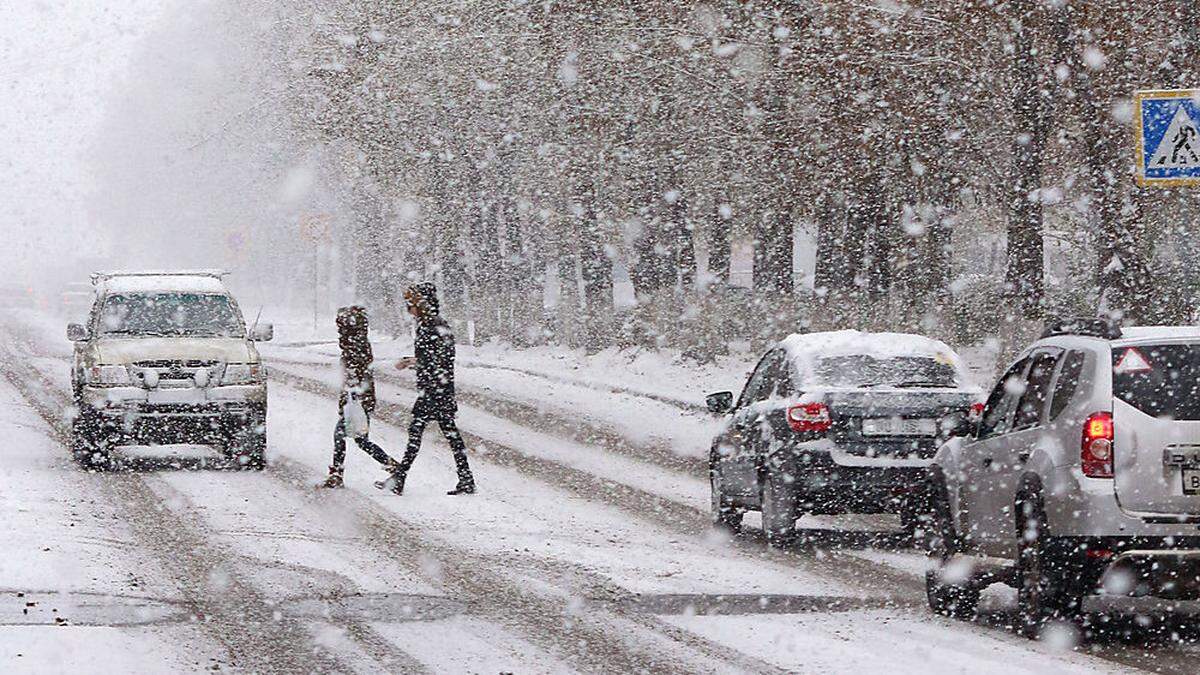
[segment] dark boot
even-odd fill
[[[323,482],[318,484],[318,488],[328,488],[332,489],[341,488],[344,486],[343,474],[343,467],[330,466],[329,469],[329,475]]]
[[[457,486],[452,490],[447,492],[448,495],[473,494],[476,492],[476,487],[473,480],[466,481],[460,480]]]
[[[382,481],[377,481],[373,484],[379,489],[384,490],[389,490],[396,495],[402,495],[403,493],[406,477],[403,472],[395,471],[388,478]]]

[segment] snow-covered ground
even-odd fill
[[[508,351],[491,346],[460,351],[461,415],[481,493],[467,498],[443,494],[455,482],[450,453],[436,433],[429,433],[402,498],[372,488],[381,471],[351,446],[345,491],[315,490],[328,462],[336,414],[334,345],[282,338],[265,350],[272,368],[267,472],[159,469],[117,474],[86,474],[69,462],[61,438],[69,352],[58,320],[23,313],[9,322],[0,389],[0,429],[5,435],[0,517],[9,535],[0,574],[5,620],[0,623],[0,663],[6,671],[172,672],[215,668],[253,671],[616,672],[646,669],[658,672],[1119,672],[1134,667],[1189,673],[1200,652],[1188,647],[1101,642],[1075,647],[1068,641],[1030,642],[1003,628],[1011,599],[997,593],[984,620],[968,624],[933,616],[923,606],[920,556],[907,550],[884,518],[806,519],[815,543],[789,551],[768,551],[753,531],[729,541],[706,526],[708,498],[701,462],[714,422],[695,409],[704,390],[741,387],[746,359],[699,369],[667,358]],[[412,384],[403,374],[387,374],[380,381],[381,408],[371,434],[389,453],[402,451]],[[380,362],[410,350],[405,341],[376,341]]]

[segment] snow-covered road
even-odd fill
[[[4,443],[0,498],[7,553],[0,563],[0,663],[5,671],[164,672],[214,669],[265,672],[557,672],[568,671],[741,672],[1119,672],[1135,667],[1164,672],[1194,672],[1200,649],[1161,643],[1132,623],[1121,637],[1079,646],[1023,640],[1004,627],[1011,599],[992,593],[981,621],[967,624],[933,616],[923,606],[920,559],[878,519],[810,519],[811,540],[791,551],[767,551],[753,531],[732,541],[713,535],[706,525],[707,487],[687,429],[673,432],[668,419],[690,423],[667,403],[614,392],[611,407],[595,389],[503,369],[475,368],[463,381],[462,428],[467,432],[481,492],[471,497],[445,496],[455,477],[447,448],[432,432],[402,498],[371,487],[381,473],[369,458],[351,449],[345,491],[314,490],[329,460],[336,373],[324,356],[308,350],[275,348],[269,418],[269,469],[260,473],[194,468],[204,449],[171,449],[173,460],[136,463],[133,472],[85,474],[69,461],[63,442],[69,348],[52,321],[28,316],[9,324],[0,382],[0,429]],[[385,449],[400,452],[412,384],[390,376],[380,386],[382,405],[372,435]]]

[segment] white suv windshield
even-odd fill
[[[866,355],[850,355],[819,359],[815,366],[816,383],[832,386],[868,387],[873,386],[927,387],[956,387],[956,373],[953,366],[927,357],[909,357],[877,358]]]
[[[176,292],[118,294],[107,296],[101,311],[99,329],[100,334],[110,336],[177,336],[240,337],[245,333],[243,323],[229,297],[224,295]]]

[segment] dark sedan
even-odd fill
[[[916,527],[924,481],[924,470],[943,440],[978,410],[980,390],[972,386],[957,354],[944,343],[918,335],[841,331],[790,336],[771,348],[761,359],[735,403],[732,391],[708,395],[709,410],[728,418],[713,442],[710,457],[713,522],[737,530],[747,510],[760,510],[768,542],[777,543],[793,538],[796,521],[802,514],[897,513],[908,532]]]

